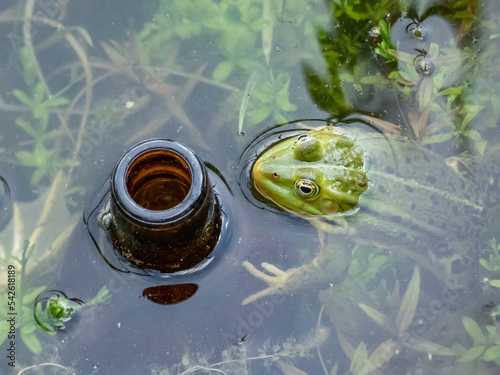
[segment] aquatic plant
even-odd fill
[[[487,362],[493,362],[498,366],[500,366],[500,334],[498,324],[498,318],[500,314],[497,312],[491,313],[495,325],[485,325],[486,333],[485,335],[482,329],[475,320],[469,317],[463,317],[462,321],[465,329],[472,340],[472,345],[468,350],[459,344],[455,344],[453,349],[461,354],[457,362],[462,363],[475,362],[481,365]]]
[[[396,315],[392,316],[383,313],[362,303],[358,304],[361,309],[376,323],[390,334],[392,337],[381,343],[372,353],[368,358],[366,346],[362,341],[355,350],[344,338],[343,343],[343,348],[351,358],[351,364],[350,371],[357,375],[363,375],[375,370],[391,359],[394,355],[398,354],[404,349],[412,350],[420,353],[444,356],[456,356],[453,351],[441,345],[435,343],[425,338],[416,335],[407,331],[414,317],[418,302],[420,291],[420,274],[419,269],[415,267],[414,272]]]
[[[283,370],[285,374],[303,373],[290,363],[294,361],[311,356],[311,352],[318,349],[328,338],[328,330],[323,327],[319,327],[300,339],[291,337],[274,342],[267,340],[258,348],[256,353],[252,355],[247,346],[247,344],[244,339],[220,352],[221,361],[217,362],[211,361],[213,354],[191,353],[186,348],[186,353],[182,358],[181,362],[170,367],[155,365],[151,367],[151,375],[167,375],[172,374],[184,375],[198,373],[219,373],[227,375],[236,374],[252,374],[252,363],[256,362],[270,371],[274,368],[279,367]]]
[[[3,319],[0,323],[0,345],[6,340],[15,341],[18,331],[22,342],[34,353],[41,353],[42,347],[34,332],[37,327],[32,315],[33,313],[32,306],[36,296],[44,290],[47,286],[41,286],[33,288],[27,289],[26,284],[26,266],[34,250],[35,245],[30,245],[27,239],[23,246],[22,254],[20,258],[11,255],[8,262],[4,264],[9,264],[9,284],[6,292],[1,295],[2,301],[7,302],[0,305],[0,315]],[[20,272],[18,272],[19,268],[15,267],[12,262],[13,258],[20,264]]]
[[[370,246],[363,247],[359,245],[356,251],[356,255],[351,262],[348,272],[348,277],[342,284],[343,288],[349,288],[351,284],[360,285],[366,285],[375,278],[378,274],[384,270],[389,258],[379,249],[374,249]]]
[[[141,52],[142,59],[153,66],[165,67],[164,52],[159,57],[157,53],[182,43],[188,54],[190,50],[210,56],[216,56],[220,62],[211,69],[211,80],[204,78],[205,83],[225,82],[225,88],[233,87],[221,109],[224,113],[228,122],[235,119],[235,111],[228,108],[235,108],[240,102],[240,116],[245,116],[245,122],[251,125],[258,124],[270,117],[276,122],[284,122],[288,119],[287,112],[296,111],[296,105],[290,102],[289,95],[290,75],[289,70],[300,63],[301,59],[311,56],[311,50],[307,48],[295,49],[298,43],[313,34],[313,19],[318,21],[321,17],[312,17],[310,6],[300,2],[285,2],[281,0],[254,0],[213,2],[205,0],[201,0],[187,6],[179,1],[162,1],[154,18],[155,22],[147,22],[142,31],[138,34],[135,42]],[[247,88],[243,93],[240,86],[247,81]],[[293,52],[285,50],[291,44],[295,47]],[[241,134],[243,121],[239,121],[239,131]],[[287,27],[288,23],[295,27]]]
[[[104,285],[99,291],[93,299],[86,303],[76,298],[68,298],[63,292],[53,291],[46,292],[42,294],[37,295],[34,306],[34,318],[38,326],[50,334],[54,334],[59,330],[65,328],[66,324],[73,316],[79,310],[104,302],[110,298],[108,287]]]
[[[13,240],[9,243],[4,243],[5,247],[0,246],[0,270],[5,276],[5,285],[1,284],[4,300],[10,302],[9,311],[17,313],[18,317],[15,327],[19,329],[21,339],[31,351],[37,353],[41,351],[42,347],[35,333],[37,325],[33,316],[33,301],[47,287],[38,283],[33,282],[30,276],[35,268],[39,278],[53,271],[52,265],[63,245],[76,224],[75,216],[70,215],[64,200],[56,199],[63,190],[62,172],[58,172],[49,190],[33,202],[21,203],[13,202],[13,217],[6,231],[11,231]],[[8,335],[10,330],[7,324],[0,323],[0,339],[2,343]],[[1,304],[0,309],[2,321],[6,322],[8,318],[7,304]],[[49,215],[54,215],[53,221],[47,222]],[[12,279],[11,285],[7,284],[7,276]],[[21,243],[21,238],[28,238]],[[35,217],[34,213],[39,213]]]
[[[66,28],[59,23],[48,18],[33,16],[34,1],[28,0],[25,6],[25,16],[22,36],[11,32],[8,36],[13,46],[11,60],[20,66],[20,76],[25,86],[19,85],[10,92],[17,102],[7,103],[0,97],[0,109],[18,115],[14,122],[22,132],[18,134],[24,145],[11,152],[11,146],[5,150],[10,152],[6,159],[10,163],[33,168],[31,184],[36,187],[43,181],[45,185],[62,168],[73,168],[77,163],[75,157],[81,146],[83,132],[90,110],[92,83],[92,74],[89,68],[87,56],[74,35],[82,36],[84,41],[92,46],[92,42],[87,32],[81,28]],[[66,83],[57,87],[54,92],[42,70],[35,49],[39,52],[56,46],[61,40],[65,40],[71,45],[81,61],[81,69],[74,65],[70,65],[71,72]],[[79,85],[83,80],[85,84],[85,101],[84,110],[80,114],[81,119],[79,128],[76,133],[70,129],[70,116],[76,114],[72,107],[76,104],[64,95]],[[53,32],[45,41],[35,47],[30,33],[36,33],[35,26],[31,23],[32,19]],[[61,157],[58,147],[66,138],[73,147],[73,151],[67,156]],[[14,7],[4,11],[6,20],[13,22],[18,21]],[[58,120],[59,126],[55,123],[54,119]],[[11,153],[16,156],[12,159]]]
[[[500,244],[497,245],[496,238],[492,238],[489,243],[490,247],[488,250],[489,254],[487,259],[483,258],[479,259],[479,263],[488,271],[492,272],[493,275],[496,275],[500,269]],[[488,284],[495,287],[500,288],[500,280],[496,279],[491,280],[489,279],[484,279]]]
[[[497,77],[492,64],[498,53],[498,44],[494,40],[498,30],[489,20],[481,20],[476,17],[477,7],[467,2],[460,2],[451,7],[445,5],[435,12],[441,16],[433,15],[432,9],[427,9],[425,17],[413,15],[414,9],[405,7],[404,2],[385,2],[381,4],[368,1],[362,3],[346,1],[333,1],[332,6],[332,17],[335,27],[331,29],[318,28],[317,35],[328,70],[327,74],[306,64],[304,69],[309,91],[317,104],[337,118],[353,113],[366,112],[385,120],[401,116],[398,122],[403,133],[425,145],[434,143],[451,142],[458,150],[468,150],[473,153],[484,153],[488,143],[486,133],[496,137],[491,131],[499,121],[498,110],[492,108],[491,99],[500,97],[494,85],[486,85],[485,77]],[[459,32],[455,35],[446,30],[453,19],[459,20]],[[397,107],[388,108],[387,103],[395,99]],[[443,27],[442,34],[431,31]],[[394,25],[398,24],[397,32],[391,32]],[[384,60],[374,58],[372,51]],[[449,39],[442,38],[449,34]]]
[[[478,20],[474,1],[456,1],[451,9],[431,8],[424,14],[408,8],[408,3],[393,0],[375,1],[334,0],[325,2],[328,12],[314,11],[317,2],[270,0],[233,0],[160,1],[154,19],[128,40],[102,41],[90,52],[86,48],[95,44],[84,29],[66,25],[49,17],[40,18],[33,11],[34,0],[24,2],[25,19],[21,36],[8,38],[19,48],[12,49],[10,60],[18,69],[20,82],[3,81],[5,89],[0,106],[17,126],[19,139],[12,143],[7,133],[0,135],[2,161],[30,170],[29,182],[40,194],[60,178],[67,187],[59,195],[72,198],[86,189],[73,180],[73,172],[83,164],[82,149],[86,142],[96,148],[89,135],[93,130],[102,136],[128,122],[154,100],[164,102],[164,113],[145,124],[140,135],[137,131],[126,139],[129,143],[158,132],[165,124],[177,122],[191,135],[193,144],[208,149],[212,146],[206,139],[228,129],[257,132],[271,123],[284,123],[311,103],[296,72],[303,71],[309,93],[317,105],[335,119],[360,112],[376,116],[374,125],[388,124],[396,118],[402,120],[384,130],[403,133],[424,145],[440,143],[473,153],[482,153],[499,140],[500,94],[497,83],[500,27],[494,19]],[[351,373],[362,374],[377,368],[390,359],[398,346],[437,354],[442,350],[409,334],[409,325],[415,317],[420,285],[413,278],[402,300],[399,296],[395,256],[365,246],[357,249],[346,280],[336,291],[348,302],[354,297],[348,292],[355,287],[366,303],[352,308],[352,314],[367,314],[388,338],[375,346],[365,342],[355,327],[349,326],[349,339],[340,339],[350,356]],[[198,353],[187,353],[172,373],[216,372],[245,373],[251,361],[261,361],[292,375],[301,371],[290,362],[315,346],[291,340],[273,343],[273,339],[259,351],[248,355],[245,342],[227,349],[218,363]],[[22,255],[6,256],[1,263],[17,262],[26,273],[20,278],[27,289],[22,301],[21,338],[33,352],[41,350],[30,305],[45,286],[29,285],[29,271],[49,256],[55,256],[58,247],[72,230],[72,224],[54,231],[55,246],[31,240],[31,233],[22,233],[22,238],[29,238]],[[415,37],[425,25],[419,21],[434,13],[456,21],[457,36],[446,43],[430,43],[426,49],[409,53],[391,35],[391,28],[407,9],[415,19]],[[498,337],[494,335],[497,323],[482,328],[465,317],[463,336],[472,338],[472,347],[452,347],[460,363],[480,367],[497,361]],[[38,313],[51,335],[66,323],[82,305],[72,305],[68,297],[52,298]],[[202,84],[209,94],[215,89],[225,92],[223,103],[211,109],[205,125],[194,124],[190,118],[190,98]],[[125,95],[119,98],[95,98],[94,89],[100,82],[118,82],[141,88],[141,96]],[[47,73],[40,57],[42,51],[57,53],[62,44],[68,44],[78,59]],[[500,284],[495,273],[500,267],[499,247],[493,243],[491,251],[481,263],[491,277],[485,281],[495,290]],[[395,286],[390,297],[396,315],[373,304],[390,293],[391,276]],[[47,37],[40,41],[30,36],[31,20],[47,27]],[[18,22],[21,16],[9,8],[0,18],[0,22]],[[100,45],[105,55],[99,60],[89,58],[88,53],[96,53]],[[325,70],[317,57],[322,50]],[[6,323],[1,321],[0,332],[5,333]],[[61,169],[66,175],[58,178]],[[337,365],[330,372],[337,373]],[[35,215],[45,211],[37,209]]]

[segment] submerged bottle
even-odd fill
[[[111,182],[110,222],[106,225],[115,250],[137,268],[157,270],[166,274],[192,268],[207,258],[214,248],[219,238],[221,229],[221,212],[220,205],[213,191],[205,166],[190,148],[178,142],[161,139],[154,139],[136,145],[120,159],[114,169]]]

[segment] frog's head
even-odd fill
[[[286,210],[297,215],[327,215],[346,212],[354,208],[357,204],[360,196],[368,187],[368,181],[364,169],[364,153],[355,143],[355,141],[331,127],[324,127],[279,142],[271,147],[258,157],[253,167],[252,172],[254,186],[261,195]]]

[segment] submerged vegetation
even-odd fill
[[[440,153],[452,167],[474,173],[473,155],[498,155],[500,144],[498,125],[500,118],[500,27],[497,21],[500,10],[496,4],[469,0],[443,1],[421,10],[418,1],[375,0],[361,1],[346,0],[310,1],[268,0],[159,0],[151,20],[118,41],[97,39],[86,29],[65,24],[67,2],[50,15],[37,8],[35,0],[27,0],[0,11],[0,23],[12,25],[6,54],[0,61],[8,67],[1,76],[0,108],[4,113],[0,150],[2,172],[16,173],[12,221],[2,234],[0,273],[5,281],[9,265],[15,265],[17,276],[16,308],[21,317],[18,331],[25,346],[33,353],[40,353],[43,330],[55,335],[82,305],[62,295],[33,306],[37,298],[47,287],[47,275],[54,274],[59,251],[81,216],[84,201],[95,186],[87,186],[85,166],[92,160],[98,166],[109,167],[98,155],[109,141],[129,145],[151,136],[184,137],[195,147],[208,153],[217,151],[219,138],[240,142],[239,134],[255,134],[271,126],[306,117],[322,117],[331,122],[361,120],[381,130],[401,134]],[[327,375],[400,373],[415,368],[427,374],[438,374],[443,367],[467,373],[500,366],[500,346],[498,297],[500,285],[500,247],[495,240],[483,241],[478,283],[464,296],[454,291],[451,298],[439,296],[420,280],[420,270],[394,254],[365,244],[357,247],[345,281],[319,293],[327,318],[305,340],[269,338],[256,353],[248,354],[244,340],[222,352],[204,355],[187,351],[180,364],[159,362],[151,374],[228,373],[251,373],[250,366],[257,362],[272,372],[279,368],[285,375],[304,374],[301,360],[315,361]],[[9,335],[5,303],[0,304],[0,343]],[[499,204],[498,186],[491,184],[491,206]],[[88,305],[105,301],[108,296],[105,286]],[[8,301],[8,284],[2,280],[0,292],[4,301]],[[47,56],[65,56],[56,68]],[[484,238],[500,238],[497,227]],[[331,348],[339,345],[346,356],[340,357]],[[324,324],[331,326],[336,335],[327,336]],[[46,227],[48,217],[61,218]],[[431,309],[436,300],[440,307],[438,314]],[[202,125],[192,119],[196,116],[207,120]],[[480,10],[485,3],[492,9],[489,13]],[[377,332],[377,341],[365,332]],[[311,326],[310,322],[300,322],[299,327]],[[478,303],[487,307],[477,312]],[[55,196],[65,198],[56,203]],[[32,204],[17,201],[32,200]]]

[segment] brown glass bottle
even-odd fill
[[[218,241],[221,229],[221,212],[219,203],[210,183],[205,166],[190,148],[178,142],[161,139],[154,139],[136,145],[120,159],[114,169],[111,181],[111,222],[108,229],[114,248],[135,267],[169,273],[190,269],[204,260],[211,253]]]

